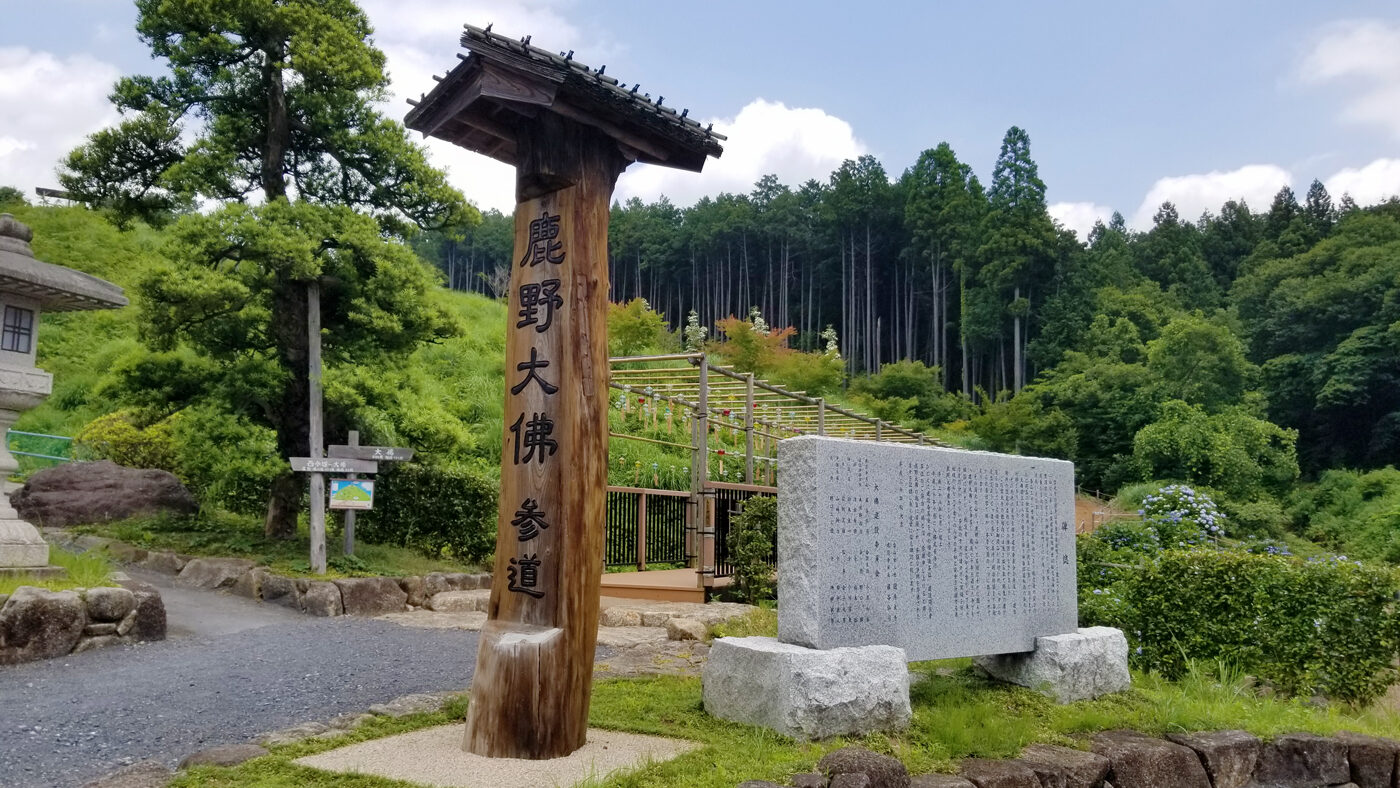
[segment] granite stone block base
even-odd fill
[[[796,739],[816,739],[906,728],[911,720],[908,669],[904,650],[890,646],[868,646],[820,650],[789,644],[768,637],[716,638],[702,673],[704,709],[718,718],[766,727]]]
[[[1036,637],[1034,651],[978,657],[973,661],[993,678],[1035,689],[1063,703],[1092,698],[1128,689],[1130,685],[1127,642],[1121,629],[1106,627],[1079,628],[1075,633]]]

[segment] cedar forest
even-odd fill
[[[1164,202],[1149,230],[1132,231],[1117,214],[1082,240],[1050,219],[1026,131],[1012,127],[1006,134],[987,189],[946,143],[926,151],[896,178],[871,156],[845,162],[825,183],[812,180],[793,188],[767,175],[747,194],[721,194],[686,208],[634,199],[613,207],[610,247],[613,301],[643,299],[681,332],[685,316],[705,327],[738,315],[793,329],[791,347],[819,352],[824,330],[833,329],[844,361],[845,384],[880,416],[928,429],[964,424],[983,447],[1073,459],[1082,486],[1107,491],[1147,479],[1175,479],[1206,485],[1242,499],[1285,494],[1301,473],[1311,480],[1329,468],[1378,468],[1394,462],[1400,451],[1400,396],[1397,392],[1396,276],[1400,265],[1400,201],[1361,209],[1346,194],[1335,199],[1315,180],[1302,200],[1285,186],[1263,212],[1235,200],[1192,220]],[[510,219],[492,211],[460,241],[421,235],[415,245],[455,286],[491,294],[509,257]],[[779,368],[758,370],[782,379]]]

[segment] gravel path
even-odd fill
[[[152,644],[96,650],[58,660],[0,668],[0,782],[8,788],[72,787],[133,761],[153,758],[174,765],[185,755],[211,745],[246,742],[260,733],[310,721],[324,721],[342,712],[357,712],[404,695],[465,687],[474,667],[477,633],[410,629],[387,622],[348,618],[301,619],[210,638],[188,637]]]

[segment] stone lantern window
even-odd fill
[[[129,302],[117,285],[75,270],[35,259],[29,245],[33,232],[9,214],[0,214],[0,483],[6,484],[0,499],[0,573],[20,572],[44,574],[48,563],[48,547],[33,525],[22,520],[8,502],[9,486],[5,479],[19,468],[3,436],[23,412],[40,404],[52,390],[52,375],[36,367],[37,336],[41,312],[105,309],[124,306]]]

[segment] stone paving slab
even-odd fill
[[[595,663],[594,680],[601,680],[640,676],[663,675],[690,677],[699,677],[710,651],[710,645],[693,641],[668,641],[619,649],[608,655],[599,657]]]
[[[434,629],[451,629],[469,631],[479,631],[484,627],[488,615],[483,612],[462,612],[450,613],[419,609],[419,610],[381,615],[378,619],[411,628]]]
[[[598,645],[626,648],[638,645],[665,642],[669,639],[665,627],[643,627],[637,626],[615,627],[599,626]]]
[[[600,780],[609,774],[671,759],[702,746],[698,742],[618,732],[589,729],[585,746],[567,757],[538,761],[478,756],[462,751],[464,727],[458,723],[368,741],[298,759],[294,763],[322,770],[350,774],[369,774],[439,788],[537,788],[541,786],[571,786],[586,780]]]

